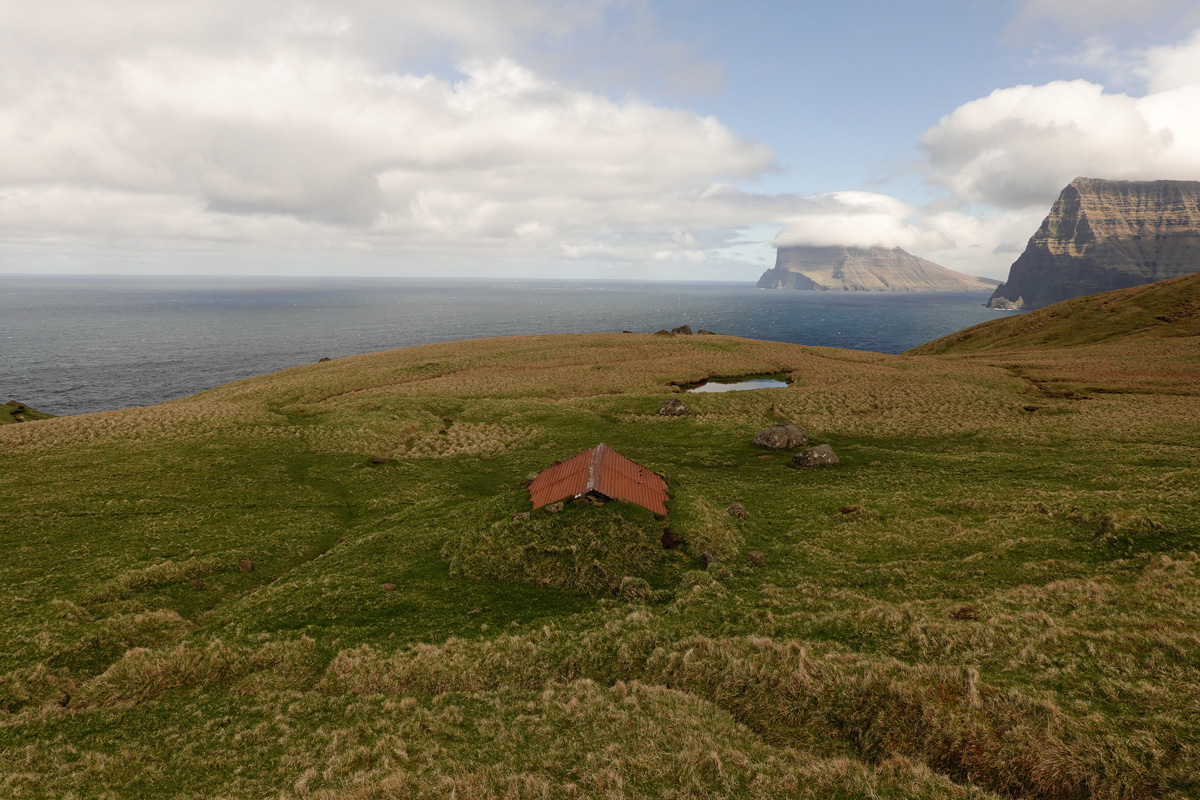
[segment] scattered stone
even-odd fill
[[[323,357],[318,360],[318,363],[323,363],[328,362],[332,360],[330,357]]]
[[[397,590],[397,585],[393,583],[383,583],[382,586],[383,591],[391,592]]]
[[[252,571],[255,567],[254,562],[247,560],[241,560],[239,563],[239,568],[241,572],[245,572]]]
[[[719,335],[712,331],[701,328],[697,331],[697,335]]]
[[[190,583],[194,588],[198,590],[203,589],[205,585],[203,581],[199,580],[194,580]]]
[[[681,400],[677,398],[670,398],[663,402],[658,412],[659,415],[670,416],[681,416],[691,414],[690,408]]]
[[[677,538],[673,531],[669,527],[665,527],[660,538],[660,542],[664,550],[671,550],[680,545],[687,544],[684,540]]]
[[[469,610],[468,613],[472,614],[481,613],[482,609],[480,607],[476,607]]]
[[[805,430],[793,424],[787,423],[772,426],[757,433],[751,441],[754,446],[778,450],[805,446],[808,442],[808,435]]]
[[[764,554],[760,551],[750,551],[747,555],[748,562],[755,565],[763,565],[764,561]]]
[[[745,519],[747,515],[747,512],[744,506],[739,502],[733,502],[727,509],[729,515],[737,519]]]
[[[810,467],[826,465],[834,465],[840,463],[838,458],[830,445],[826,444],[808,448],[793,456],[792,463],[797,466]]]
[[[839,509],[841,514],[851,514],[855,513],[859,510],[858,507],[844,506]]]
[[[661,329],[661,330],[655,332],[655,335],[671,335],[671,332],[665,329]]]
[[[689,325],[685,324],[684,325],[674,328],[671,331],[672,334],[681,335],[692,335],[692,331]]]
[[[558,513],[564,510],[564,503],[560,501],[548,505],[545,507],[547,512],[552,513]]]
[[[625,334],[630,334],[633,332],[629,330],[623,330],[622,333]]]
[[[530,512],[518,512],[512,516],[513,521],[528,520],[530,519]]]
[[[699,558],[699,562],[701,569],[707,569],[716,559],[714,555],[708,551],[704,551]]]
[[[375,456],[370,459],[370,463],[377,466],[385,464],[392,463],[393,459],[389,457],[381,456]]]

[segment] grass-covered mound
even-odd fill
[[[413,348],[300,367],[154,407],[2,426],[0,489],[0,795],[16,797],[703,797],[1180,798],[1200,795],[1200,467],[1200,341],[1195,337],[1123,337],[1070,347],[998,348],[959,356],[887,356],[706,336],[583,335],[497,339]],[[627,504],[573,504],[557,515],[531,510],[519,486],[525,476],[602,441],[670,479],[669,518],[660,521]],[[668,419],[656,413],[674,385],[716,375],[788,373],[788,389],[687,396],[692,415]],[[839,453],[839,466],[793,470],[787,456],[751,446],[754,432],[790,420]],[[662,527],[685,544],[662,550]],[[744,520],[725,513],[735,500],[749,511]]]
[[[622,587],[647,585],[647,578],[658,578],[669,569],[669,553],[660,546],[661,522],[656,521],[651,513],[626,504],[589,505],[575,502],[557,515],[543,511],[527,519],[507,514],[510,504],[504,504],[499,515],[489,514],[471,522],[447,543],[445,554],[449,560],[451,576],[480,580],[514,581],[586,594],[615,593]]]

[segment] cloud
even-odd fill
[[[1163,19],[1189,15],[1190,5],[1184,0],[1024,0],[1015,24],[1019,27],[1032,27],[1044,22],[1050,22],[1072,31],[1093,31],[1118,25],[1147,25],[1160,24]]]
[[[606,3],[522,0],[502,4],[454,0],[436,4],[402,4],[404,13],[383,14],[376,4],[315,3],[296,13],[290,4],[258,3],[248,10],[231,3],[169,5],[124,2],[99,14],[92,3],[66,4],[52,12],[19,8],[15,21],[23,36],[0,33],[0,82],[0,238],[10,241],[176,241],[187,247],[236,243],[265,249],[306,247],[499,262],[574,260],[696,259],[699,241],[719,245],[758,220],[753,214],[779,202],[727,190],[729,182],[752,178],[774,167],[771,148],[744,139],[715,118],[634,99],[617,100],[550,79],[512,58],[496,55],[462,59],[453,73],[390,68],[440,36],[450,52],[500,53],[524,35],[567,36],[602,12]],[[389,59],[373,44],[378,38],[412,50]],[[61,16],[79,12],[81,21],[56,38]]]
[[[1142,73],[1148,92],[1142,96],[1109,92],[1100,84],[1079,80],[1004,88],[957,108],[921,137],[920,145],[927,151],[930,178],[961,200],[1011,208],[1047,203],[1075,176],[1117,179],[1200,179],[1200,118],[1193,112],[1200,104],[1200,31],[1179,45],[1152,49],[1146,53]]]
[[[869,247],[940,248],[950,244],[943,235],[920,222],[918,209],[887,195],[854,191],[843,191],[813,196],[804,200],[792,215],[782,220],[784,227],[772,243],[778,247],[793,245]]]

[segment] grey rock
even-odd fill
[[[788,423],[773,426],[758,432],[751,441],[753,445],[769,449],[789,449],[808,445],[808,435],[805,430],[793,424]]]
[[[730,516],[739,519],[745,519],[747,515],[747,512],[744,506],[739,502],[734,502],[728,507],[727,511]]]
[[[512,516],[513,521],[530,520],[530,512],[518,512]]]
[[[663,402],[658,412],[659,415],[670,416],[681,416],[690,414],[691,410],[683,401],[677,398],[670,398]]]
[[[671,331],[672,334],[681,335],[692,335],[692,331],[689,325],[685,324],[684,325],[674,328]]]
[[[715,557],[710,551],[705,551],[700,556],[698,560],[701,568],[706,570],[710,565],[716,561]]]
[[[762,565],[764,562],[764,554],[760,551],[750,551],[747,555],[747,561],[752,564],[757,565]]]
[[[826,465],[834,465],[840,463],[838,458],[833,449],[830,445],[826,444],[808,448],[793,456],[792,463],[797,466],[810,467]]]
[[[547,505],[545,508],[548,513],[558,513],[564,510],[564,503],[561,501]]]

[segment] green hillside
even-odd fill
[[[912,349],[908,353],[925,355],[1034,347],[1063,347],[1128,338],[1153,339],[1200,335],[1200,273],[1145,285],[1068,300],[1025,314],[1007,317],[974,326]]]
[[[373,798],[428,797],[1184,798],[1200,795],[1200,414],[1200,347],[1195,336],[947,356],[889,356],[720,337],[599,334],[479,340],[365,355],[287,370],[161,405],[0,427],[0,520],[0,795],[17,798]],[[670,478],[666,520],[627,504],[571,504],[558,515],[529,511],[526,476],[600,442]],[[791,468],[790,455],[750,445],[757,430],[791,420],[841,456],[838,466]],[[788,374],[788,388],[682,396],[694,413],[672,418],[656,412],[679,385],[718,375]],[[662,528],[685,544],[663,550]],[[725,511],[735,500],[749,511],[743,520]]]

